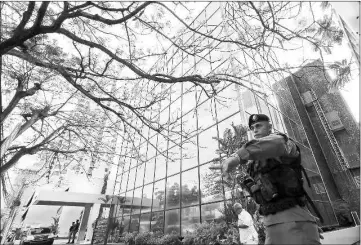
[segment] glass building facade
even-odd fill
[[[269,114],[275,131],[286,133],[296,141],[301,150],[303,164],[311,181],[311,188],[305,185],[307,191],[318,207],[325,221],[324,226],[337,225],[337,220],[311,148],[291,95],[286,83],[276,83],[283,78],[279,77],[254,77],[252,82],[247,82],[248,88],[232,83],[220,83],[215,86],[216,96],[206,94],[202,88],[192,83],[180,83],[149,86],[149,92],[153,91],[167,93],[168,99],[154,105],[147,116],[162,125],[166,125],[166,129],[159,133],[144,126],[139,120],[133,123],[143,130],[141,131],[144,138],[135,133],[130,136],[131,140],[123,142],[113,194],[125,197],[130,200],[134,198],[157,200],[150,207],[132,208],[118,206],[112,215],[125,227],[124,232],[162,231],[166,233],[175,232],[183,234],[194,229],[194,225],[203,222],[218,221],[222,215],[221,211],[226,203],[231,197],[229,189],[217,184],[222,177],[220,171],[210,170],[211,160],[218,157],[219,142],[214,137],[223,138],[223,132],[232,125],[247,125],[248,115],[255,113]],[[208,75],[215,71],[226,71],[236,76],[240,68],[237,59],[237,51],[225,54],[219,50],[232,50],[229,44],[219,43],[220,47],[213,44],[214,49],[201,51],[194,56],[186,55],[174,46],[170,47],[165,58],[157,61],[151,69],[166,72],[175,76],[196,74]],[[220,3],[205,3],[202,9],[192,23],[192,27],[200,29],[212,28],[214,36],[227,31],[222,20],[227,11]],[[209,42],[205,39],[184,33],[183,42]],[[248,139],[252,137],[250,133]]]

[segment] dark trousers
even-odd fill
[[[76,235],[78,231],[73,231],[72,242],[73,244],[74,242],[74,241],[76,237]]]

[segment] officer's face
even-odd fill
[[[260,121],[262,122],[257,122],[253,124],[252,124],[250,128],[253,133],[255,139],[260,138],[267,136],[271,133],[271,124],[269,122],[265,121]]]

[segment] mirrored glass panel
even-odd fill
[[[169,234],[170,233],[174,233],[179,234],[180,232],[180,210],[178,209],[174,209],[176,210],[170,210],[165,212],[165,233]]]
[[[197,152],[197,139],[198,138],[194,137],[189,140],[183,142],[182,149],[182,171],[183,171],[198,165]]]
[[[138,232],[139,230],[139,221],[140,215],[138,214],[133,214],[135,215],[131,215],[131,219],[130,223],[129,232]]]
[[[136,174],[137,176],[135,184],[135,188],[136,188],[143,185],[144,175],[145,164],[140,164],[139,166],[138,164],[137,170],[137,174]]]
[[[167,172],[168,172],[167,175],[169,176],[180,172],[180,168],[181,156],[180,157],[181,150],[179,146],[172,144],[174,143],[169,143],[168,158],[168,160],[167,165],[168,163]]]
[[[142,213],[150,212],[151,211],[152,199],[153,183],[151,184],[145,185],[143,189],[143,195],[142,206],[143,206],[141,210]]]
[[[181,225],[182,229],[181,234],[184,235],[188,233],[186,232],[194,232],[196,224],[199,224],[200,222],[200,213],[199,206],[194,206],[192,207],[182,208],[181,218],[182,216]]]
[[[139,232],[145,232],[150,231],[150,223],[151,213],[142,213],[140,217],[140,223]]]
[[[147,184],[153,181],[154,177],[155,163],[155,158],[152,159],[147,161],[146,165],[146,169],[144,179],[144,184]]]
[[[194,205],[199,203],[199,193],[198,168],[196,168],[183,172],[182,173],[182,206],[187,206]]]
[[[135,181],[136,175],[136,168],[134,168],[130,170],[129,176],[128,185],[127,189],[130,190],[134,188]]]
[[[216,222],[218,223],[222,221],[221,216],[222,218],[222,213],[224,209],[224,203],[222,202],[218,202],[216,203],[206,204],[201,206],[201,210],[202,222]]]
[[[224,199],[223,198],[223,186],[221,178],[221,171],[217,170],[210,170],[209,167],[213,164],[211,163],[200,166],[200,174],[201,198],[201,202],[203,203],[216,201]]]
[[[154,232],[163,232],[164,230],[164,211],[160,211],[162,212],[152,212],[151,219],[151,231]]]
[[[142,196],[142,188],[140,187],[134,190],[133,198],[133,202],[132,206],[133,206],[132,210],[132,214],[136,214],[140,213],[140,208]]]
[[[218,141],[213,138],[217,138],[217,130],[216,126],[214,126],[203,132],[199,134],[199,156],[200,164],[202,164],[208,162],[213,159],[219,157],[217,153],[218,148]]]
[[[167,178],[166,201],[166,209],[174,208],[179,207],[180,203],[180,174],[177,174],[177,175]]]
[[[216,115],[213,100],[211,99],[209,99],[205,101],[205,102],[198,106],[197,110],[198,120],[198,131],[200,131],[204,130],[210,126],[215,124],[216,122]]]
[[[129,232],[130,220],[130,216],[123,216],[123,220],[122,222],[124,226],[123,234]]]
[[[155,181],[161,179],[165,178],[166,174],[166,160],[165,156],[161,155],[158,155],[156,160],[155,177]],[[166,154],[166,153],[167,152],[163,153]]]
[[[154,183],[153,198],[153,207],[152,211],[156,211],[165,209],[164,208],[165,190],[165,181],[164,179]]]

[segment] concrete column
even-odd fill
[[[84,209],[83,215],[82,218],[80,225],[78,234],[77,243],[78,243],[84,240],[86,234],[86,230],[88,222],[89,216],[92,206],[93,205],[86,205]]]

